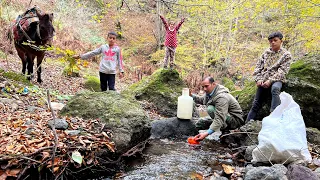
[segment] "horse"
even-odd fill
[[[16,21],[15,25],[10,28],[10,32],[8,34],[8,38],[12,40],[12,34],[14,34],[14,43],[16,51],[22,62],[22,74],[25,75],[27,67],[27,71],[28,69],[27,75],[27,79],[30,80],[33,78],[33,70],[34,60],[37,56],[37,82],[42,83],[41,74],[41,64],[44,58],[46,49],[40,48],[40,46],[47,47],[52,45],[53,35],[54,37],[55,30],[52,23],[53,21],[53,14],[41,13],[31,13],[36,20],[36,22],[28,24],[27,28],[23,27],[23,24],[21,26],[21,19],[24,20],[20,15]]]

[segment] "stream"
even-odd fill
[[[113,179],[134,180],[178,179],[210,179],[210,176],[226,176],[221,165],[224,164],[235,167],[238,162],[234,163],[230,154],[230,150],[224,147],[222,147],[220,143],[209,143],[201,142],[201,145],[189,145],[186,140],[175,140],[162,139],[158,140],[152,140],[148,146],[143,152],[143,155],[129,162],[125,171]]]

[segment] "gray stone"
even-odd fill
[[[37,122],[35,120],[31,119],[29,120],[27,120],[24,124],[25,126],[30,125],[35,125]]]
[[[312,144],[316,145],[320,145],[320,131],[318,129],[314,128],[308,128],[306,129],[307,137],[307,141]]]
[[[287,175],[286,177],[287,169],[284,165],[280,164],[275,164],[274,166],[270,167],[261,166],[259,167],[251,167],[253,166],[248,167],[248,171],[246,168],[245,180],[258,180],[262,179],[267,180],[288,180]]]
[[[27,130],[26,128],[25,134],[32,135],[32,132],[36,129],[32,128],[28,128]]]
[[[218,177],[212,176],[211,175],[210,180],[228,180],[228,178],[224,177],[220,176],[222,177]]]
[[[113,136],[112,140],[115,144],[117,149],[116,153],[122,154],[126,152],[134,146],[144,141],[150,137],[150,132],[151,126],[148,117],[137,101],[132,98],[127,97],[112,91],[100,92],[96,92],[84,91],[79,93],[71,98],[66,105],[60,112],[61,115],[67,115],[73,117],[80,117],[85,120],[90,119],[100,119],[104,124],[105,122],[104,130],[112,132]]]
[[[209,128],[213,121],[211,117],[209,116],[205,116],[207,117],[203,117],[196,120],[196,124],[195,124],[197,129],[200,130],[205,130],[209,129]]]
[[[314,174],[315,172],[320,180],[320,167],[316,168],[318,169],[315,169]]]
[[[251,162],[252,158],[253,159],[252,155],[252,151],[256,148],[256,145],[252,145],[250,146],[249,146],[246,148],[245,155],[244,157],[246,161]]]
[[[43,111],[45,110],[42,108],[41,108],[34,106],[28,106],[27,109],[28,112]]]
[[[310,169],[306,167],[299,165],[290,165],[288,168],[287,176],[289,180],[319,180],[319,179],[316,173],[315,173]]]
[[[189,136],[193,136],[197,134],[198,134],[198,132],[195,126],[195,123],[191,120],[181,120],[177,118],[170,118],[166,119],[156,120],[151,123],[152,128],[151,129],[151,137],[154,138],[179,138]]]
[[[71,136],[75,136],[77,135],[82,131],[79,130],[65,130],[66,133]]]
[[[68,127],[68,122],[64,119],[55,119],[55,128],[58,130],[66,130]],[[51,129],[53,125],[53,120],[50,120],[48,123],[48,124],[50,127]]]

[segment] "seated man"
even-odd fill
[[[258,88],[254,99],[252,107],[247,117],[246,122],[252,119],[255,120],[257,114],[260,109],[270,95],[272,99],[271,104],[270,113],[280,104],[280,92],[282,85],[286,80],[285,76],[288,72],[290,67],[291,58],[291,54],[285,49],[281,47],[283,35],[279,32],[274,33],[270,34],[268,38],[270,46],[262,55],[259,59],[255,68],[254,73],[256,84]]]
[[[195,137],[197,141],[201,141],[207,136],[215,132],[220,132],[221,129],[235,129],[239,127],[244,124],[242,109],[236,99],[230,94],[228,89],[221,85],[216,83],[212,77],[207,77],[202,81],[201,85],[206,94],[203,96],[199,96],[192,94],[194,101],[199,104],[203,104],[207,106],[207,111],[209,115],[213,120],[211,125],[207,132],[199,134]]]

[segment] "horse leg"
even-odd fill
[[[37,82],[41,83],[42,82],[41,75],[41,64],[43,60],[44,56],[44,53],[38,56],[37,57]]]
[[[34,60],[35,56],[33,55],[29,55],[31,54],[27,55],[27,63],[28,75],[27,79],[30,80],[33,78],[33,70]]]
[[[16,46],[17,53],[20,58],[22,62],[22,74],[25,75],[27,65],[27,61],[25,53],[19,48]]]

